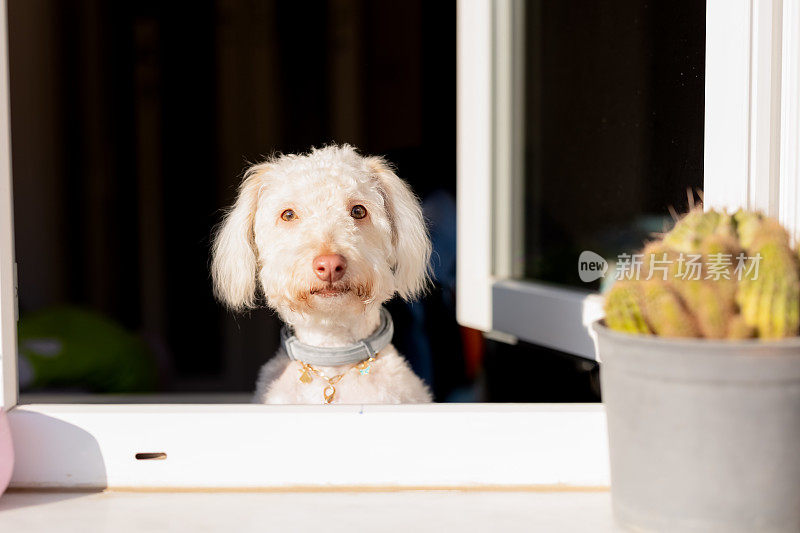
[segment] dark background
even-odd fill
[[[597,364],[525,343],[512,346],[488,341],[454,323],[452,268],[445,252],[455,246],[450,209],[455,194],[456,88],[456,2],[340,0],[314,1],[201,0],[197,1],[8,0],[15,225],[21,317],[62,304],[76,305],[112,319],[145,341],[159,363],[158,391],[252,391],[257,370],[277,347],[279,321],[266,309],[235,317],[213,300],[208,269],[209,236],[248,164],[276,152],[299,152],[331,142],[349,142],[367,153],[385,155],[424,200],[438,240],[441,276],[431,294],[420,305],[389,304],[396,323],[395,344],[433,386],[437,400],[534,401],[598,401]],[[679,204],[687,186],[702,185],[704,2],[542,2],[528,2],[525,74],[526,194],[524,273],[529,278],[572,284],[577,248],[601,228],[608,232]],[[422,341],[429,359],[414,358]],[[641,243],[642,235],[634,232],[625,242]]]
[[[315,2],[206,0],[189,2],[70,0],[13,0],[9,3],[15,218],[21,313],[65,302],[88,307],[145,336],[165,363],[163,388],[183,390],[251,390],[258,368],[276,348],[278,320],[266,310],[235,318],[212,299],[208,268],[209,235],[223,207],[231,204],[244,166],[275,152],[296,152],[331,142],[350,142],[366,153],[385,154],[421,196],[439,188],[455,194],[455,2],[427,2],[421,2],[319,1]]]

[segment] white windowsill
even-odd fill
[[[457,531],[461,533],[500,531],[594,532],[601,533],[614,531],[609,492],[471,492],[449,491],[360,492],[274,492],[270,493],[238,492],[115,492],[89,493],[12,491],[0,498],[0,521],[3,531],[51,532],[56,523],[60,532],[88,533],[112,531],[119,533],[168,530],[172,532],[219,531],[253,532],[274,531],[324,531],[328,533],[364,531]]]
[[[17,406],[8,413],[17,457],[11,485],[18,488],[207,489],[331,489],[414,488],[493,489],[576,489],[609,487],[609,473],[605,413],[601,404],[469,404],[274,406],[241,404],[35,404]],[[136,453],[167,453],[167,460],[149,461],[135,460]]]

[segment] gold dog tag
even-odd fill
[[[330,404],[333,400],[336,391],[333,385],[328,385],[323,391],[324,396],[324,400],[326,404]]]
[[[299,379],[300,383],[307,384],[312,383],[313,379],[311,375],[308,371],[304,369]]]

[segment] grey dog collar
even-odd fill
[[[351,364],[355,364],[373,357],[391,343],[393,334],[393,323],[390,313],[382,306],[380,312],[380,324],[375,332],[369,336],[351,345],[342,347],[319,347],[302,343],[291,333],[289,328],[284,326],[281,331],[281,344],[290,359],[316,366],[337,366]]]

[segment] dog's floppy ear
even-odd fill
[[[431,244],[419,201],[407,183],[400,179],[382,158],[372,157],[367,162],[371,172],[377,181],[379,190],[384,200],[385,208],[390,221],[392,234],[394,273],[397,293],[405,300],[410,300],[424,292],[429,282]]]
[[[263,177],[267,169],[267,164],[259,164],[248,169],[239,190],[238,196],[234,204],[224,217],[215,234],[212,249],[212,263],[211,268],[214,285],[214,292],[218,299],[234,310],[240,310],[256,307],[257,261],[253,227],[259,192],[263,183]]]

